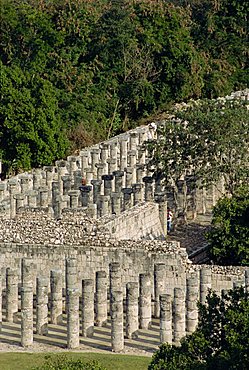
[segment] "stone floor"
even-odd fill
[[[56,352],[65,351],[67,339],[66,329],[66,318],[64,315],[64,322],[60,325],[49,324],[48,331],[48,335],[44,336],[34,334],[34,342],[32,346],[28,348],[21,347],[21,327],[20,316],[15,323],[10,323],[3,320],[2,325],[2,329],[0,333],[0,352],[12,351],[19,352],[17,351],[40,352]],[[153,319],[151,328],[147,330],[139,330],[137,339],[125,339],[125,347],[122,353],[129,354],[133,354],[147,356],[151,356],[159,346],[160,342],[159,323],[159,319]],[[94,327],[94,336],[90,338],[85,338],[80,336],[80,346],[75,350],[85,352],[111,352],[111,324],[109,319],[105,327]],[[35,331],[35,321],[34,323],[34,333]]]
[[[181,247],[186,248],[188,255],[207,245],[207,240],[206,242],[205,236],[206,232],[210,229],[211,221],[211,213],[206,215],[199,215],[198,218],[193,221],[188,222],[188,224],[178,225],[168,236],[168,240],[175,240],[180,242]]]

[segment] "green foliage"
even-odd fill
[[[107,370],[106,368],[102,366],[99,362],[94,360],[95,361],[86,362],[80,359],[71,359],[64,355],[60,355],[56,356],[47,356],[45,363],[41,366],[33,368],[33,370]]]
[[[151,159],[148,165],[157,173],[161,173],[165,178],[167,183],[172,183],[175,187],[181,177],[188,170],[191,175],[192,185],[197,186],[207,186],[219,180],[222,176],[225,182],[225,189],[232,194],[239,185],[247,183],[249,178],[248,157],[249,133],[249,112],[246,104],[236,101],[226,101],[224,98],[219,100],[208,100],[193,102],[174,113],[174,118],[168,120],[158,128],[158,140],[148,142],[147,146],[149,150]]]
[[[231,369],[246,370],[249,365],[249,344],[248,340],[249,324],[249,306],[248,293],[244,292],[243,288],[237,288],[224,294],[220,297],[212,292],[207,295],[207,305],[199,305],[199,313],[200,317],[197,329],[193,334],[186,337],[181,341],[180,348],[166,344],[162,344],[159,349],[153,356],[152,361],[147,370],[196,370]]]
[[[246,28],[248,5],[246,0],[196,1],[102,0],[24,0],[0,0],[1,16],[0,37],[1,83],[1,93],[5,95],[4,85],[10,88],[6,98],[1,94],[1,122],[4,128],[0,134],[10,144],[2,152],[6,172],[26,169],[34,165],[51,163],[54,159],[65,155],[67,149],[73,150],[85,145],[105,139],[135,126],[137,120],[163,110],[171,102],[201,97],[223,95],[235,88],[245,87],[248,83],[248,49]],[[30,131],[26,126],[33,126],[36,137],[40,137],[35,119],[45,128],[46,136],[38,146],[36,138],[35,151],[30,142]],[[6,138],[6,122],[12,115],[12,123]],[[55,138],[53,133],[61,131],[60,138]],[[39,106],[38,118],[33,117]],[[42,104],[38,97],[38,91],[42,96]],[[77,133],[83,133],[78,140]],[[68,139],[72,142],[69,149]],[[19,106],[13,107],[15,101]]]
[[[52,85],[49,81],[38,78],[34,79],[27,72],[23,72],[20,67],[16,66],[8,68],[0,62],[1,74],[0,99],[0,154],[3,159],[3,163],[10,172],[20,170],[27,170],[45,164],[49,164],[57,158],[64,156],[68,148],[68,143],[58,107],[58,102],[56,98],[56,92]]]
[[[209,254],[211,259],[216,263],[222,265],[245,265],[249,266],[249,186],[243,188],[239,188],[235,194],[231,197],[225,197],[219,200],[213,211],[212,228],[207,236],[210,246]]]

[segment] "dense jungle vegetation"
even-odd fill
[[[135,126],[148,117],[160,116],[173,102],[199,98],[214,98],[248,86],[248,17],[249,3],[245,0],[0,0],[0,79],[0,155],[5,173],[9,174],[48,164],[74,150],[117,134]]]

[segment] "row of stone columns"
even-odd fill
[[[106,271],[97,271],[94,279],[83,279],[80,286],[78,279],[78,268],[76,259],[72,258],[66,260],[66,272],[65,276],[66,294],[67,346],[69,348],[75,348],[79,346],[80,335],[84,337],[92,337],[94,333],[94,326],[104,326],[107,322],[109,311],[111,322],[111,345],[114,352],[122,351],[124,347],[124,338],[133,339],[137,337],[139,329],[150,329],[153,317],[160,320],[160,342],[179,343],[180,339],[187,334],[191,334],[195,330],[198,320],[197,300],[204,304],[209,290],[212,286],[211,269],[207,267],[200,268],[199,274],[197,271],[188,274],[184,284],[175,287],[171,280],[167,280],[167,274],[170,267],[161,263],[154,266],[154,281],[150,273],[140,273],[137,282],[128,282],[123,291],[121,265],[115,261],[109,265],[109,278]],[[48,277],[40,276],[34,280],[34,263],[29,259],[23,259],[21,266],[21,343],[24,347],[33,345],[33,309],[36,309],[36,333],[40,335],[49,335],[49,311],[51,324],[61,325],[63,321],[63,305],[62,284],[63,278],[61,270],[51,270],[50,275],[50,283]],[[18,311],[18,269],[6,268],[6,297],[5,301],[6,313],[6,321],[15,322]],[[244,281],[235,282],[233,286],[244,285],[249,292],[249,270],[245,269]],[[34,301],[34,281],[36,285],[36,298]],[[2,323],[2,303],[0,309],[0,318]],[[80,311],[81,313],[81,334],[80,331]],[[0,293],[0,302],[3,297]]]

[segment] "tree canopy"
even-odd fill
[[[140,119],[162,111],[172,102],[196,98],[215,97],[226,94],[235,89],[248,87],[248,51],[247,28],[248,1],[244,0],[190,0],[154,1],[148,0],[0,0],[1,13],[0,40],[1,81],[0,92],[0,144],[5,173],[27,169],[39,165],[51,163],[57,158],[65,156],[68,152],[119,133],[137,125]]]
[[[249,154],[248,150],[249,144],[249,112],[247,103],[235,100],[218,99],[218,100],[203,100],[193,102],[183,106],[174,112],[173,116],[158,127],[158,139],[150,141],[147,144],[151,158],[148,166],[153,169],[155,174],[159,173],[164,176],[166,183],[169,183],[176,187],[182,176],[188,174],[191,181],[191,186],[208,186],[223,178],[225,190],[230,194],[233,194],[239,186],[248,183],[249,175]]]
[[[199,322],[196,331],[182,340],[179,347],[172,346],[168,344],[162,344],[154,355],[150,364],[147,370],[203,370],[224,369],[233,370],[231,369],[246,370],[249,366],[249,343],[248,339],[249,325],[249,304],[248,295],[243,288],[237,288],[223,293],[221,297],[210,291],[207,297],[207,304],[203,305],[199,304]]]
[[[245,265],[249,266],[249,187],[247,186],[238,189],[232,197],[224,197],[220,199],[214,208],[213,212],[212,227],[207,236],[209,243],[209,258],[215,263],[221,265]]]

